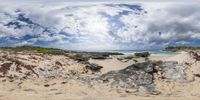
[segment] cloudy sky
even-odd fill
[[[48,47],[53,47],[74,50],[112,50],[116,49],[124,50],[156,49],[162,49],[167,46],[189,45],[190,46],[199,46],[200,42],[200,2],[194,1],[189,2],[177,0],[176,1],[168,0],[154,0],[152,3],[148,0],[140,0],[135,1],[131,0],[96,0],[95,2],[91,0],[71,0],[50,0],[5,0],[0,0],[5,2],[0,4],[0,46],[9,46],[32,45],[36,45]]]

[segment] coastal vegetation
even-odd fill
[[[53,48],[49,48],[37,46],[25,45],[23,46],[9,47],[0,47],[0,50],[5,50],[19,52],[25,52],[23,51],[31,52],[44,53],[58,55],[62,55],[66,53],[67,51],[59,49]]]
[[[190,46],[175,46],[177,47],[173,46],[170,46],[165,48],[166,51],[170,51],[175,52],[183,50],[200,50],[200,47]]]

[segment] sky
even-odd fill
[[[5,0],[7,1],[1,0],[0,9],[0,46],[10,46],[33,45],[58,48],[69,50],[145,50],[149,50],[162,49],[168,46],[199,46],[200,42],[200,2],[196,0],[188,2],[185,0],[156,0],[152,1],[148,0],[94,0],[96,1],[88,0]]]

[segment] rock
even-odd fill
[[[58,61],[56,61],[55,64],[59,66],[63,66],[62,63],[61,63]]]
[[[133,93],[138,92],[138,89],[126,89],[125,92],[128,93]]]
[[[87,55],[81,54],[77,53],[79,54],[71,55],[70,54],[69,58],[73,59],[81,63],[88,63],[89,57]]]
[[[61,82],[61,84],[66,84],[68,82]]]
[[[148,62],[143,62],[145,63],[139,63],[135,65],[136,64],[132,65],[132,66],[138,69],[145,71],[146,73],[150,73],[153,72],[154,65],[152,63]]]
[[[92,55],[91,58],[94,59],[99,59],[100,60],[107,59],[107,56],[99,55]]]
[[[36,90],[28,88],[29,89],[24,89],[24,91],[31,92],[36,92]]]
[[[44,87],[49,87],[50,85],[49,84],[45,84]]]
[[[60,95],[64,93],[61,92],[56,92],[55,95]]]
[[[148,87],[148,85],[154,84],[153,83],[153,77],[152,72],[153,74],[153,69],[154,65],[148,62],[146,62],[144,63],[133,64],[133,65],[127,67],[127,68],[117,71],[111,71],[100,76],[99,79],[103,81],[106,84],[110,84],[111,86],[111,87],[132,88],[138,88],[139,86]],[[151,91],[155,90],[153,89],[153,87]],[[105,81],[106,79],[106,83]]]
[[[135,56],[138,57],[149,57],[150,55],[150,53],[148,52],[143,52],[139,53],[135,53]]]
[[[86,69],[90,69],[89,70],[97,72],[101,70],[103,67],[97,64],[93,63],[86,65]]]
[[[193,75],[200,78],[200,74],[195,74]]]
[[[80,62],[87,62],[90,58],[95,59],[101,60],[105,59],[109,59],[109,56],[112,55],[122,55],[124,54],[120,53],[115,52],[117,53],[113,52],[76,52],[75,55],[70,55],[69,57]]]
[[[10,69],[10,68],[13,63],[6,63],[2,64],[0,68],[0,72],[4,74],[3,75],[7,74]]]
[[[108,59],[111,54],[112,56],[112,53],[108,53],[104,52],[106,53],[102,52],[103,53],[100,52],[98,53],[92,53],[90,56],[90,58],[95,59],[101,60]]]
[[[162,93],[159,91],[153,91],[149,94],[154,95],[160,95]]]
[[[168,62],[163,62],[160,66],[161,70],[160,70],[162,74],[162,76],[163,78],[168,80],[168,81],[183,82],[187,82],[187,77],[185,71],[187,67],[185,64],[178,64],[178,62],[170,61],[166,61]]]
[[[166,80],[176,82],[188,82],[185,71],[187,67],[186,65],[182,64],[178,64],[178,62],[171,61],[167,61],[165,62],[158,62],[160,63],[154,62],[149,62],[137,63],[130,66],[128,66],[128,67],[118,71],[111,71],[100,76],[99,78],[104,84],[108,84],[112,87],[128,88],[132,89],[133,88],[144,87],[146,91],[153,95],[159,95],[160,93],[160,92],[155,90],[155,86],[156,86],[153,81],[155,79],[153,75],[155,74],[153,73],[161,73],[161,77]]]

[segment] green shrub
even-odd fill
[[[145,57],[145,61],[149,61],[149,58],[147,57]]]
[[[32,46],[26,45],[24,46],[10,47],[0,47],[0,49],[4,50],[8,50],[17,52],[28,51],[42,53],[46,53],[56,55],[61,55],[65,54],[66,51],[60,49],[52,48],[48,48],[36,46]]]
[[[196,47],[188,46],[178,46],[176,47],[170,46],[165,48],[166,51],[170,51],[174,52],[182,50],[200,50],[200,47]]]

